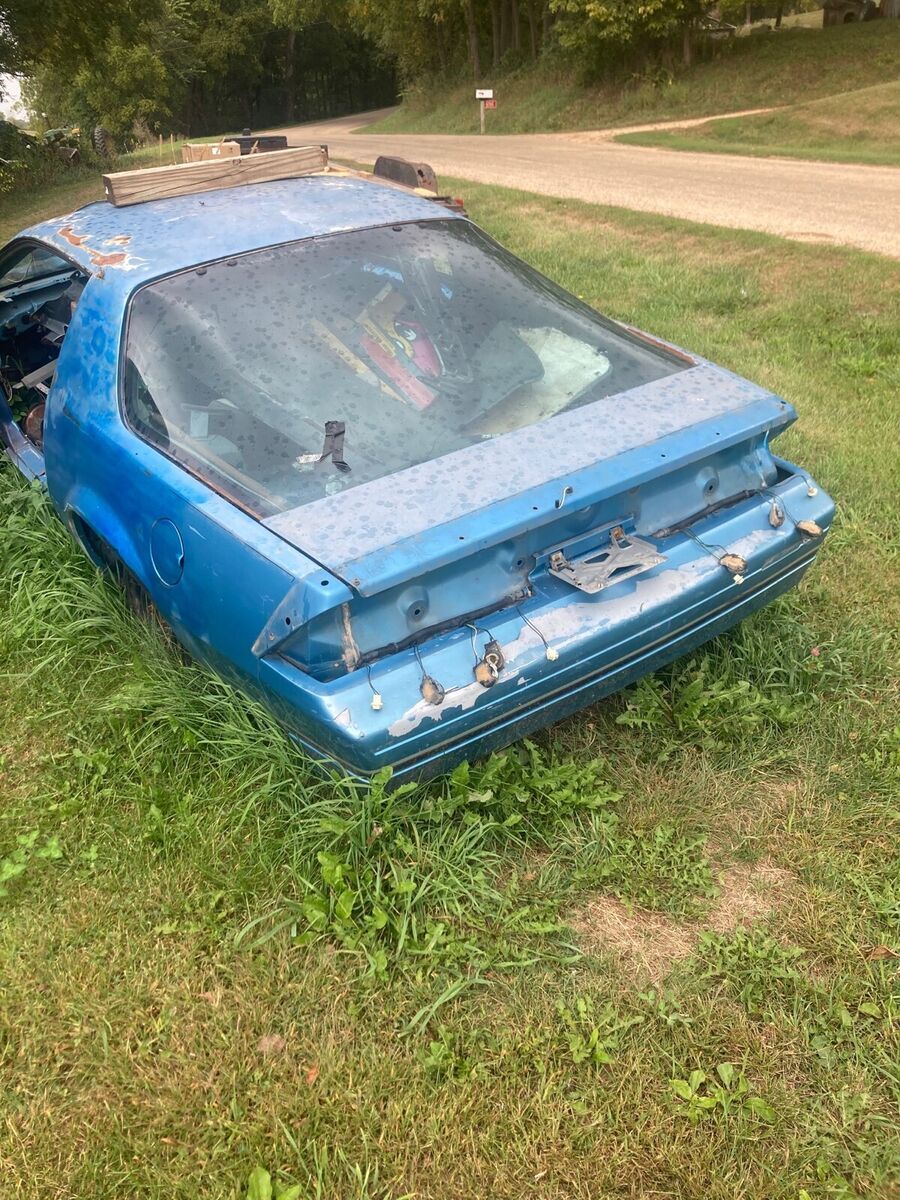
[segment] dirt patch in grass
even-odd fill
[[[761,919],[779,907],[794,883],[794,875],[764,859],[753,865],[736,865],[724,871],[719,881],[720,893],[703,921],[679,921],[664,914],[626,905],[614,897],[597,895],[570,915],[569,921],[588,952],[612,951],[628,974],[636,980],[657,983],[664,979],[677,961],[689,957],[695,950],[700,933],[707,929],[722,933]]]
[[[780,907],[795,881],[791,872],[776,866],[765,858],[756,863],[733,866],[723,873],[720,883],[720,894],[702,925],[720,933],[727,932],[742,924],[749,924],[762,918]]]
[[[614,897],[598,896],[591,899],[570,917],[570,923],[578,935],[584,949],[591,951],[612,951],[632,976],[657,982],[667,975],[675,961],[690,956],[696,941],[696,932],[692,926],[644,909],[628,907]]]

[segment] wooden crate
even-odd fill
[[[102,176],[106,199],[118,207],[152,200],[295,177],[324,170],[327,166],[327,153],[319,146],[305,146],[285,150],[238,157],[216,158],[167,166],[119,172]]]
[[[182,148],[182,162],[186,163],[204,161],[212,159],[240,156],[241,152],[240,144],[232,141],[224,140],[217,143],[183,143]]]

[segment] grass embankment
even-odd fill
[[[0,196],[0,246],[27,226],[66,213],[86,204],[104,198],[102,179],[95,169],[80,166],[66,170],[60,168],[57,179],[50,184],[39,187],[23,187],[11,194]],[[128,170],[165,164],[180,163],[182,141],[173,143],[164,142],[161,149],[156,145],[122,155],[108,165],[108,172]],[[219,137],[191,139],[195,141],[218,141]]]
[[[896,396],[900,378],[900,267],[884,259],[465,184],[469,211],[509,246],[599,307],[710,355],[782,392],[799,406],[802,421],[778,443],[837,496],[840,517],[819,563],[799,590],[686,662],[550,730],[531,750],[397,797],[320,781],[264,714],[197,667],[183,665],[91,570],[36,492],[0,476],[0,636],[3,742],[0,764],[0,1174],[8,1194],[59,1200],[267,1196],[265,1184],[245,1193],[249,1172],[260,1166],[304,1197],[559,1198],[665,1194],[706,1200],[886,1197],[900,1176],[898,1139],[898,743],[896,682],[898,550]]]
[[[806,12],[801,12],[790,14],[785,14],[782,19],[782,28],[823,28],[823,9],[819,8]],[[756,32],[774,29],[774,19],[770,17],[755,21],[749,28],[745,25],[740,26],[737,31],[738,36],[744,36]]]
[[[583,88],[571,79],[552,77],[544,67],[482,81],[494,87],[499,107],[487,115],[489,133],[511,133],[600,128],[790,104],[845,92],[850,81],[858,89],[897,79],[900,56],[900,22],[888,21],[818,29],[795,28],[737,38],[718,47],[716,56],[675,77],[672,83],[654,83],[637,77],[623,86],[621,79],[599,88]],[[478,131],[478,111],[470,82],[446,89],[434,82],[410,94],[402,106],[379,124],[367,127],[366,132],[469,133]]]
[[[900,84],[899,80],[791,106],[772,113],[713,121],[690,129],[666,131],[661,130],[619,135],[617,140],[633,144],[682,150],[765,156],[777,155],[809,159],[900,166]]]

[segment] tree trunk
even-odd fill
[[[518,0],[510,0],[511,8],[512,40],[513,49],[520,50],[520,17],[518,5]]]
[[[501,59],[509,47],[510,43],[509,30],[509,8],[510,0],[499,0],[500,6],[500,49]]]
[[[501,46],[501,18],[500,11],[502,0],[491,0],[491,21],[492,43],[492,64],[495,69],[499,66],[502,53]]]
[[[473,0],[464,0],[464,7],[468,38],[469,58],[475,81],[481,78],[481,68],[477,26],[475,16]]]
[[[295,76],[295,50],[296,34],[294,28],[288,28],[287,35],[285,77],[285,117],[288,122],[292,122],[295,118],[295,99],[296,95]]]
[[[534,0],[528,0],[527,7],[527,16],[529,25],[531,58],[533,63],[537,60],[538,52],[537,23],[534,8]]]
[[[437,50],[440,74],[446,76],[448,72],[448,66],[445,33],[442,22],[435,22],[434,28],[435,34],[435,42]]]
[[[693,42],[693,29],[690,23],[684,26],[683,37],[683,51],[682,56],[684,67],[690,67],[692,62]]]
[[[784,4],[783,0],[777,4],[775,23],[775,29],[781,29],[785,4]]]
[[[548,0],[542,0],[543,9],[542,14],[542,44],[545,45],[549,37],[552,25],[553,15],[550,10]]]
[[[900,0],[883,0],[882,5],[882,16],[885,18],[896,19],[900,19]]]

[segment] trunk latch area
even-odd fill
[[[609,530],[609,544],[572,559],[567,558],[563,550],[554,551],[549,558],[549,572],[557,578],[588,594],[592,594],[660,564],[665,561],[652,544],[624,531],[620,525]]]

